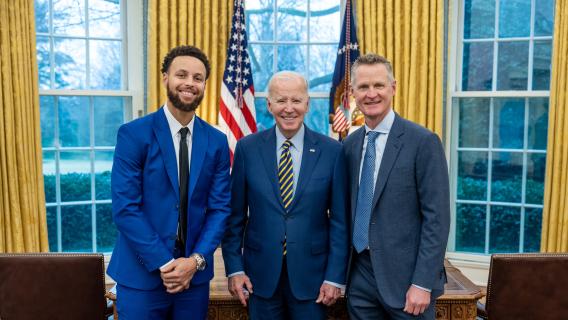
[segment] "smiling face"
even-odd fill
[[[355,69],[353,73],[351,93],[354,97],[357,106],[364,115],[367,126],[373,129],[382,121],[392,108],[392,100],[396,91],[396,81],[389,76],[388,71],[384,64],[361,64]]]
[[[306,84],[305,80],[301,76],[293,74],[283,73],[274,76],[269,85],[269,95],[267,99],[269,112],[272,114],[278,127],[283,135],[288,139],[294,136],[302,126],[304,117],[308,110],[308,105],[309,101]]]
[[[189,112],[195,111],[202,100],[205,91],[206,71],[205,65],[197,58],[190,56],[179,56],[174,58],[167,72],[163,74],[163,83],[166,88],[168,97],[168,104],[173,106],[180,111]]]

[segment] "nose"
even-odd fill
[[[376,97],[379,93],[377,89],[372,87],[367,91],[367,97],[372,98]]]

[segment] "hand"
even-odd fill
[[[340,296],[341,294],[341,289],[332,285],[324,282],[320,288],[320,292],[318,297],[316,301],[316,303],[322,303],[327,306],[329,306],[333,305]]]
[[[235,297],[239,299],[243,306],[247,307],[247,302],[249,295],[253,293],[252,289],[252,285],[250,281],[249,277],[243,274],[237,274],[229,277],[228,282],[228,287],[229,291],[233,297]]]
[[[405,307],[403,311],[416,316],[423,313],[430,304],[431,294],[430,292],[424,290],[411,285],[406,295],[406,302]]]
[[[189,288],[190,281],[197,270],[197,263],[195,259],[191,257],[189,258],[178,258],[176,259],[161,270],[161,276],[163,283],[166,288],[168,293],[177,293]]]

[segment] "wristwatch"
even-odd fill
[[[204,271],[207,265],[205,258],[201,254],[197,253],[193,253],[190,257],[196,258],[195,259],[197,263],[197,271]]]

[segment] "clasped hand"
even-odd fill
[[[167,290],[167,292],[172,294],[177,293],[189,288],[190,282],[194,275],[197,270],[197,261],[193,258],[177,258],[169,264],[164,267],[160,270],[163,283]]]

